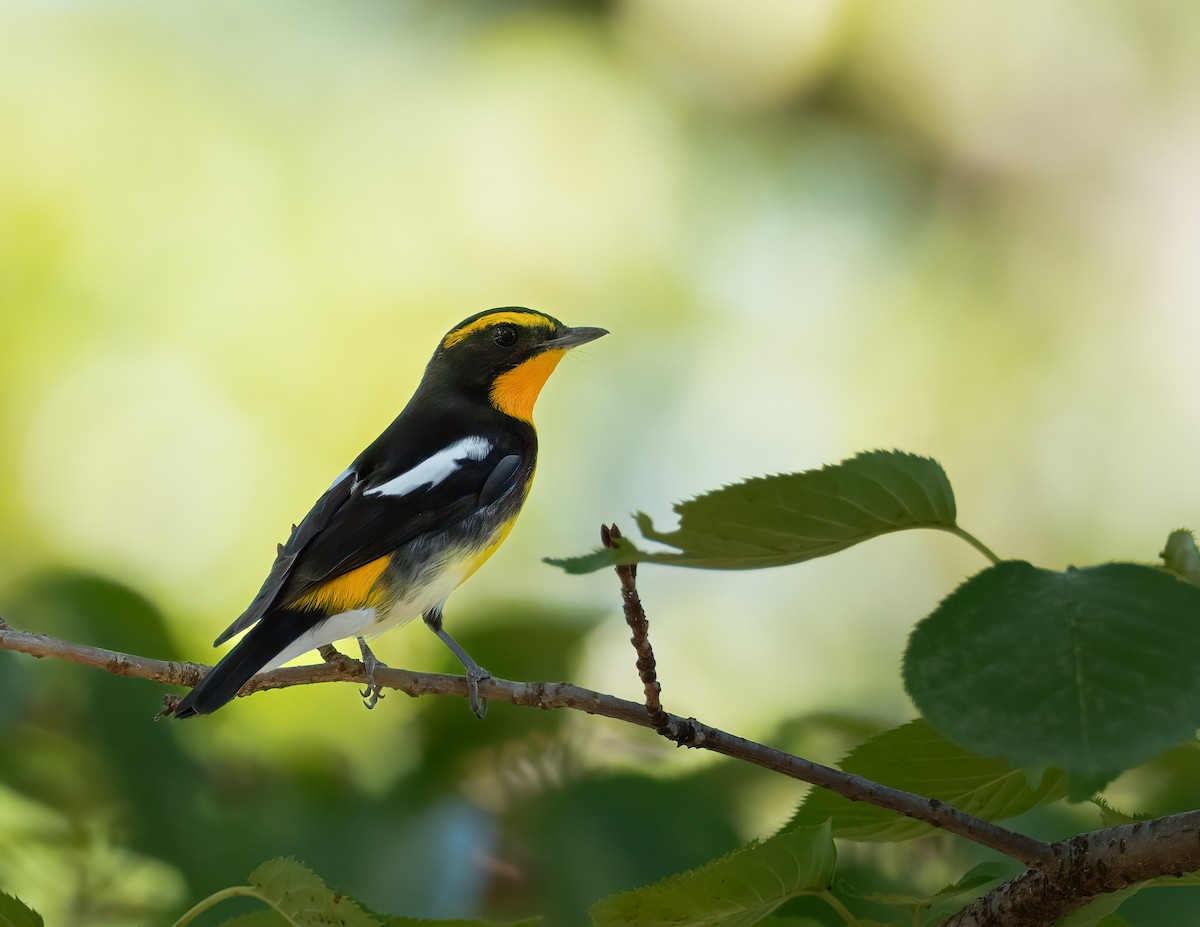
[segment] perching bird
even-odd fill
[[[478,683],[489,676],[443,629],[443,607],[449,595],[499,547],[510,531],[527,496],[535,470],[537,441],[531,413],[541,388],[567,350],[608,334],[601,328],[568,328],[547,314],[511,306],[485,311],[463,321],[441,340],[414,395],[394,422],[338,477],[283,544],[261,589],[246,611],[214,642],[215,647],[249,627],[249,632],[180,702],[174,713],[179,719],[212,712],[233,699],[244,683],[259,670],[274,668],[305,652],[342,639],[358,638],[367,674],[367,708],[382,696],[373,673],[380,664],[364,640],[419,616],[450,647],[466,669],[472,709],[481,718],[487,706],[478,697]]]

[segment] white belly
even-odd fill
[[[300,636],[263,667],[264,670],[274,669],[303,654],[339,640],[361,637],[373,637],[405,624],[435,607],[441,607],[449,596],[470,573],[470,561],[460,560],[446,566],[418,589],[413,589],[399,599],[390,607],[383,610],[372,607],[351,610],[331,616]]]

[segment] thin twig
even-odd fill
[[[636,666],[644,689],[646,710],[653,726],[658,733],[673,740],[678,737],[679,732],[672,724],[661,703],[661,685],[657,678],[655,655],[649,639],[649,624],[636,587],[636,565],[619,565],[614,567],[621,584],[624,616],[632,634],[631,641],[637,654]],[[616,524],[607,526],[602,524],[600,529],[602,545],[613,550],[620,546],[616,543],[622,536]]]
[[[667,718],[678,734],[672,739],[682,746],[711,750],[831,790],[851,800],[866,802],[952,832],[1033,866],[1048,865],[1055,858],[1047,844],[970,816],[944,803],[899,790],[759,744],[690,719],[668,714]],[[195,686],[209,668],[195,663],[161,661],[63,641],[43,635],[0,630],[0,648],[93,666],[117,675],[138,677],[172,685]],[[479,682],[479,694],[491,700],[544,709],[573,709],[653,729],[644,705],[566,683],[522,683],[493,678]],[[364,684],[366,675],[360,662],[339,654],[340,659],[315,665],[277,669],[254,676],[242,688],[238,696],[297,685],[342,681]],[[380,667],[375,672],[375,682],[413,696],[435,695],[468,696],[466,678]],[[164,696],[164,716],[172,713],[181,696]]]

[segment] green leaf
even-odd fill
[[[627,537],[623,536],[614,540],[616,547],[612,549],[599,548],[587,554],[566,558],[543,558],[544,562],[562,568],[566,573],[579,575],[594,572],[621,564],[631,564],[652,559],[653,555],[636,547]],[[637,519],[643,518],[642,514],[638,512]]]
[[[1055,922],[1056,927],[1122,927],[1126,923],[1115,914],[1118,908],[1141,889],[1144,885],[1136,885],[1118,891],[1099,895],[1092,901],[1083,907],[1069,914]]]
[[[931,901],[958,898],[967,893],[973,893],[988,884],[1015,877],[1020,870],[1016,866],[1005,861],[995,860],[978,864],[953,883],[940,890],[931,897]]]
[[[1020,869],[1012,863],[997,860],[981,863],[975,866],[954,883],[941,889],[930,898],[925,910],[935,915],[928,923],[937,923],[947,914],[956,910],[1000,883],[1013,878],[1019,873]]]
[[[786,915],[773,915],[759,922],[760,927],[824,927],[824,922],[806,916]],[[860,920],[856,922],[856,927],[867,927],[867,922]]]
[[[674,505],[680,524],[674,531],[659,531],[645,513],[636,514],[637,525],[646,538],[678,549],[665,552],[644,551],[623,537],[617,550],[601,549],[581,557],[546,560],[572,573],[585,573],[621,563],[651,562],[700,568],[747,569],[792,564],[832,554],[874,537],[910,528],[956,529],[955,501],[949,481],[937,461],[896,451],[872,451],[818,470],[753,478]]]
[[[250,920],[236,919],[231,923],[241,927],[265,927],[280,922],[271,918],[282,916],[283,922],[294,927],[534,927],[541,918],[501,923],[469,919],[433,920],[398,916],[370,915],[348,898],[327,888],[321,879],[293,858],[269,860],[251,873],[249,881],[262,899],[273,906],[273,912],[258,912],[247,916]]]
[[[839,897],[848,897],[874,904],[897,907],[914,908],[921,908],[929,902],[929,896],[914,895],[901,892],[864,890],[858,888],[844,880],[838,880],[834,888],[835,894]]]
[[[387,917],[376,915],[384,927],[535,927],[542,922],[542,918],[537,916],[517,921],[506,921],[502,922],[476,919],[449,919],[451,920],[414,918],[399,916],[391,916]]]
[[[265,909],[238,916],[223,922],[219,927],[288,927],[289,921],[276,911],[272,909]]]
[[[380,927],[379,922],[362,911],[354,901],[327,888],[321,879],[293,858],[282,858],[263,863],[250,874],[249,882],[272,907],[286,918],[288,923],[297,927]]]
[[[1114,807],[1102,797],[1094,797],[1090,800],[1099,808],[1101,825],[1106,828],[1111,827],[1136,823],[1140,820],[1147,820],[1147,815],[1137,816],[1128,814]]]
[[[818,827],[797,829],[749,845],[687,873],[673,876],[645,888],[613,896],[594,904],[590,910],[594,927],[624,927],[635,924],[639,927],[700,927],[747,927],[758,922],[794,896],[827,888],[833,875],[836,853],[827,824]]]
[[[1009,560],[977,574],[952,593],[911,635],[904,661],[904,684],[916,705],[937,731],[967,748],[988,755],[998,755],[1027,768],[1063,767],[1071,774],[1070,797],[1082,799],[1122,771],[1194,736],[1200,721],[1200,588],[1155,568],[1135,564],[1115,563],[1060,573]]]
[[[1048,771],[1034,787],[1023,770],[1002,759],[983,757],[957,746],[938,734],[925,720],[918,719],[874,736],[850,752],[839,765],[844,770],[895,788],[943,801],[969,814],[989,821],[1014,816],[1065,795],[1064,775],[1058,770]],[[930,825],[862,802],[853,802],[829,790],[812,789],[786,828],[831,820],[833,836],[857,841],[902,841],[935,831]]]
[[[535,927],[542,921],[538,916],[519,921],[501,922],[471,919],[453,919],[447,920],[415,918],[400,916],[386,916],[375,914],[375,918],[382,927]],[[287,927],[291,922],[272,908],[239,916],[224,922],[220,927]]]
[[[1193,887],[1200,886],[1200,871],[1188,873],[1182,873],[1178,875],[1169,875],[1161,876],[1144,884],[1144,887],[1183,887],[1181,886]]]
[[[1130,771],[1128,780],[1120,783],[1122,800],[1131,806],[1119,808],[1135,822],[1200,808],[1200,741],[1190,740],[1165,751]],[[1124,823],[1119,818],[1113,824]]]
[[[834,891],[840,897],[849,897],[875,904],[908,908],[916,911],[945,910],[950,907],[962,906],[964,896],[976,897],[984,887],[1014,877],[1019,870],[1015,865],[1002,861],[988,861],[975,866],[955,882],[930,895],[913,895],[891,892],[862,891],[843,880],[839,880]]]
[[[1186,529],[1177,529],[1170,534],[1164,548],[1160,555],[1164,562],[1165,568],[1189,582],[1200,583],[1200,554],[1193,533]]]
[[[44,927],[44,922],[41,916],[18,899],[5,893],[0,892],[0,927]]]

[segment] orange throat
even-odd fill
[[[543,386],[565,353],[565,348],[545,351],[525,361],[515,368],[497,377],[492,386],[490,396],[493,406],[505,414],[527,421],[532,421],[533,408]]]

